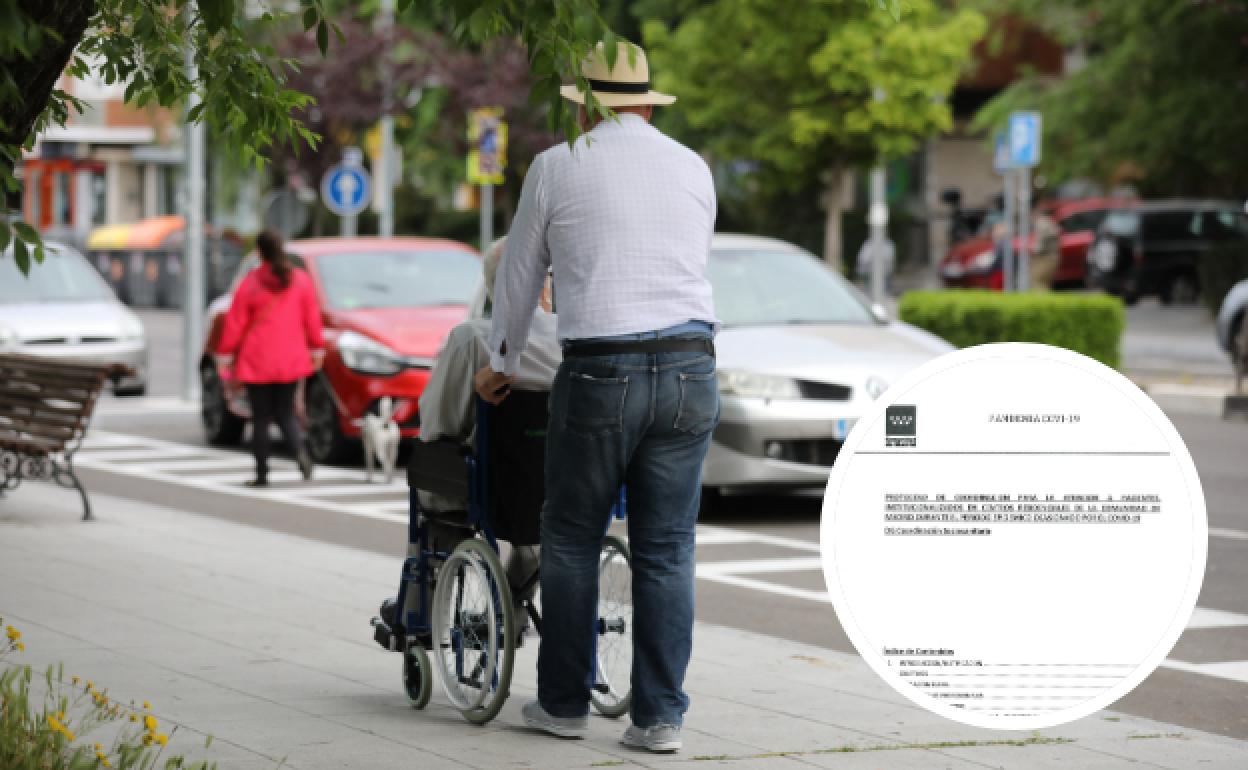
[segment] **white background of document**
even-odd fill
[[[1171,649],[1191,615],[1206,566],[1207,527],[1203,497],[1193,463],[1177,432],[1153,402],[1120,374],[1088,358],[1048,346],[1008,343],[957,351],[924,366],[887,391],[857,423],[838,456],[825,498],[821,534],[825,575],[838,616],[860,654],[891,685],[918,704],[958,721],[985,727],[1028,729],[1064,723],[1109,706],[1150,674]],[[1139,523],[885,521],[885,494],[927,494],[929,505],[954,502],[958,494],[1046,495],[1095,494],[1104,499],[1129,494],[1159,494],[1161,513],[1141,513]],[[891,403],[916,406],[916,447],[885,447],[885,410]],[[991,535],[885,535],[885,528],[989,528]],[[1078,422],[990,422],[992,414],[1078,416]],[[919,650],[953,650],[951,655],[923,655]]]

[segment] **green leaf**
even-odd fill
[[[14,252],[15,262],[20,272],[24,275],[28,275],[30,267],[30,259],[26,244],[23,240],[19,239],[14,242]]]
[[[0,219],[0,252],[5,251],[12,237],[11,231],[8,223]]]
[[[309,30],[318,23],[319,17],[317,10],[312,7],[308,7],[303,14],[303,26],[305,31]]]
[[[329,33],[328,26],[323,19],[317,26],[316,38],[318,48],[323,56],[327,53],[328,45],[328,37]]]
[[[23,221],[19,221],[12,223],[17,233],[19,238],[28,242],[38,242],[40,239],[38,232],[28,223]]]

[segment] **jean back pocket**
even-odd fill
[[[706,432],[714,427],[719,417],[719,400],[716,376],[714,372],[703,373],[681,372],[679,376],[680,396],[674,427],[678,430],[697,435]]]
[[[624,408],[628,385],[628,377],[597,377],[581,372],[571,371],[568,376],[566,425],[570,431],[586,434],[597,434],[622,431]]]

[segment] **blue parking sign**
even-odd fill
[[[1015,112],[1010,115],[1007,137],[1009,165],[1014,168],[1030,168],[1039,164],[1041,156],[1042,115],[1037,112]]]

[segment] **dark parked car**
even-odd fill
[[[1200,291],[1197,262],[1202,254],[1220,244],[1230,241],[1248,241],[1248,219],[1239,203],[1227,201],[1202,201],[1170,200],[1145,202],[1113,211],[1102,224],[1096,242],[1088,253],[1088,284],[1122,296],[1129,305],[1145,295],[1157,295],[1163,303],[1190,303],[1196,301]]]

